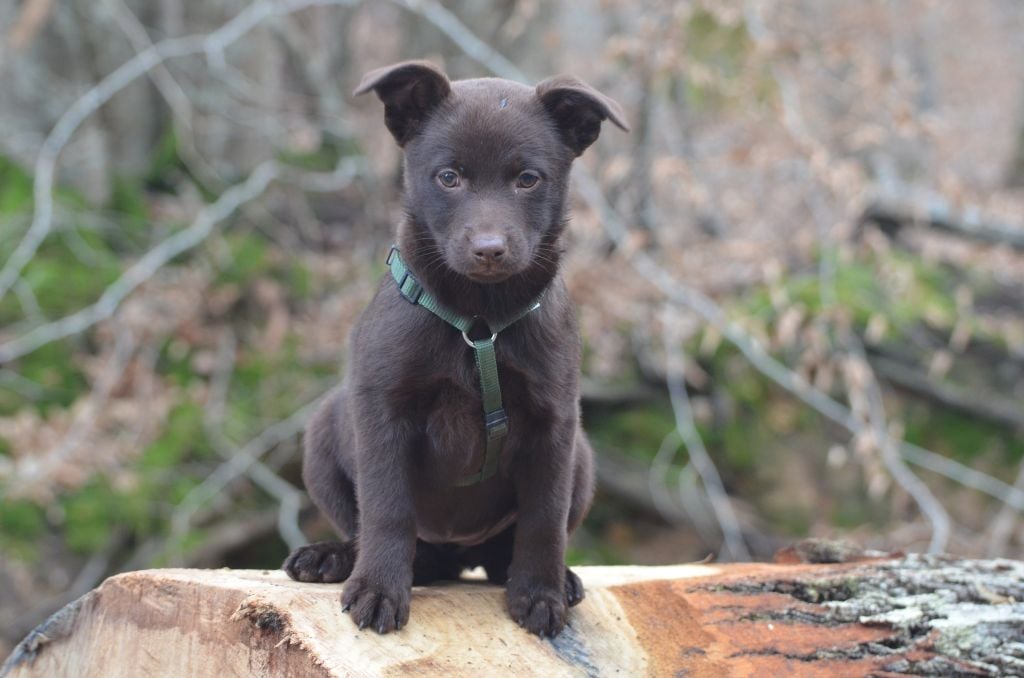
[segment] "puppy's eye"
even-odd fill
[[[529,189],[535,186],[539,182],[540,178],[536,173],[527,171],[520,174],[517,180],[517,188]]]
[[[437,178],[441,185],[447,188],[453,188],[459,185],[460,176],[455,170],[449,169],[445,169],[438,173]]]

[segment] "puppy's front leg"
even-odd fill
[[[572,453],[576,422],[564,422],[539,439],[526,459],[517,459],[514,473],[518,510],[512,561],[507,584],[507,601],[510,614],[517,623],[536,635],[554,637],[564,629],[567,612],[565,588],[565,553],[567,537],[567,522],[572,490]]]
[[[412,435],[408,422],[383,419],[384,408],[364,407],[357,417],[362,421],[357,430],[356,441],[358,449],[356,486],[359,509],[358,555],[351,575],[345,585],[342,599],[343,611],[348,611],[359,628],[370,627],[382,634],[403,627],[408,620],[412,579],[412,564],[415,551],[416,531],[410,468],[411,457],[409,451]]]

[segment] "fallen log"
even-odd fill
[[[403,631],[385,636],[357,629],[339,608],[340,585],[298,584],[277,571],[151,570],[116,575],[39,626],[15,650],[0,671],[5,678],[36,676],[246,676],[505,675],[531,676],[592,675],[654,676],[827,675],[1024,675],[1024,589],[1024,563],[1005,560],[976,561],[913,555],[842,563],[687,565],[663,567],[582,567],[577,570],[587,587],[587,598],[571,612],[570,626],[555,640],[539,640],[520,629],[505,614],[502,589],[477,581],[414,589],[411,621]],[[813,560],[830,560],[832,551],[815,549]]]
[[[907,365],[878,353],[873,352],[868,354],[868,362],[880,377],[894,386],[932,401],[946,408],[957,410],[975,418],[986,420],[1015,431],[1024,431],[1024,410],[1019,403],[998,394],[982,393],[961,388],[954,384],[933,379],[924,371]]]
[[[921,225],[962,238],[994,245],[1002,245],[1018,250],[1024,250],[1024,226],[985,220],[976,209],[957,209],[942,197],[934,194],[928,194],[913,201],[877,200],[866,207],[860,219],[861,224],[874,223],[891,238],[904,226]]]

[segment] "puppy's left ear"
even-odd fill
[[[376,69],[366,74],[354,91],[355,96],[374,90],[385,105],[385,123],[399,145],[403,146],[416,134],[435,107],[451,93],[449,78],[433,64],[425,61],[407,61]]]
[[[578,156],[598,138],[602,121],[607,119],[624,131],[629,131],[624,114],[618,103],[573,76],[559,75],[547,79],[536,85],[536,93],[556,124],[565,142]]]

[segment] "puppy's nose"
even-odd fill
[[[481,235],[473,238],[471,242],[472,250],[476,259],[481,262],[497,261],[501,259],[506,251],[506,242],[503,237],[495,235]]]

